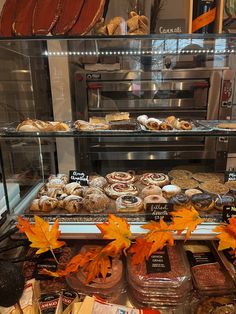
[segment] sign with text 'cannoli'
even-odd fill
[[[69,181],[71,182],[75,182],[81,184],[83,186],[88,186],[89,178],[89,176],[85,173],[80,171],[74,170],[70,170],[69,173]]]

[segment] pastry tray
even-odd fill
[[[196,122],[201,126],[205,127],[211,130],[216,131],[232,132],[236,132],[236,128],[234,129],[230,129],[220,128],[217,126],[221,123],[225,123],[229,122],[230,123],[235,123],[236,125],[236,120],[197,120]]]
[[[192,123],[192,130],[181,130],[177,129],[169,130],[150,130],[145,127],[145,126],[140,124],[141,130],[145,132],[154,133],[167,133],[165,134],[172,133],[182,133],[207,132],[212,131],[213,129],[211,126],[205,125],[199,123],[198,120],[187,120]]]

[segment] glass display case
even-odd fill
[[[0,119],[0,153],[2,180],[1,189],[6,205],[0,214],[5,223],[7,213],[9,222],[17,215],[22,215],[32,219],[35,214],[53,222],[58,216],[63,238],[93,238],[99,235],[95,223],[106,220],[109,213],[128,218],[133,234],[143,233],[142,223],[150,219],[150,208],[157,204],[162,205],[159,215],[168,218],[168,214],[177,206],[194,206],[207,221],[203,228],[195,231],[191,237],[208,239],[216,237],[212,230],[215,225],[223,220],[223,206],[236,206],[236,185],[233,168],[236,168],[236,124],[234,91],[235,87],[235,35],[206,35],[197,34],[193,35],[166,35],[66,38],[54,37],[0,39],[1,114]]]

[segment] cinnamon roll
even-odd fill
[[[105,187],[104,189],[107,195],[114,199],[116,199],[120,196],[125,195],[136,195],[138,194],[138,190],[137,187],[132,184],[124,183],[115,183]]]
[[[49,188],[47,191],[46,195],[49,197],[56,198],[58,198],[64,193],[62,188]]]
[[[58,204],[58,200],[55,198],[50,197],[46,196],[42,196],[39,200],[38,204],[39,206],[40,211],[47,212],[49,212],[57,208]]]
[[[118,197],[116,200],[116,208],[118,212],[136,212],[141,211],[143,207],[143,203],[142,199],[136,196],[126,195],[125,195]]]
[[[107,182],[111,184],[120,182],[123,183],[133,183],[135,180],[135,176],[132,174],[128,172],[113,172],[106,175]]]
[[[144,174],[143,174],[140,180],[142,184],[147,185],[156,185],[160,187],[162,187],[168,184],[169,182],[169,177],[166,175],[162,173],[146,173]]]
[[[83,198],[79,196],[75,195],[70,195],[66,197],[65,197],[63,201],[63,205],[64,209],[70,213],[71,214],[78,213],[81,209],[82,211],[83,205]]]
[[[84,188],[85,187],[82,187],[79,183],[73,182],[72,183],[66,184],[64,188],[64,193],[71,195],[75,195],[80,196],[83,194]]]
[[[109,201],[108,197],[104,194],[89,194],[88,196],[87,194],[83,201],[83,204],[86,210],[92,213],[99,213],[104,211],[107,209],[109,202]]]
[[[107,181],[104,177],[100,176],[95,176],[97,177],[92,177],[89,181],[89,186],[91,187],[100,188],[102,189],[107,183]]]

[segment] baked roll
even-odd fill
[[[151,195],[144,198],[144,209],[147,209],[148,205],[153,204],[167,203],[167,201],[163,196],[157,195]]]
[[[162,121],[159,120],[154,118],[149,118],[146,122],[145,126],[146,126],[147,129],[155,131],[155,130],[159,130],[159,127],[162,122]]]
[[[68,198],[68,194],[64,193],[58,198],[58,207],[62,208],[63,210],[64,206],[64,201],[67,196]]]
[[[74,195],[81,196],[83,195],[84,187],[82,187],[79,183],[73,182],[72,183],[66,184],[64,188],[64,193],[68,194],[69,195]]]
[[[169,177],[166,175],[162,173],[146,173],[144,174],[143,174],[140,180],[142,184],[147,185],[156,185],[160,187],[162,187],[168,184],[169,182]]]
[[[54,198],[58,198],[64,193],[62,188],[49,188],[47,191],[46,195],[49,197]]]
[[[143,208],[143,203],[142,199],[136,196],[126,195],[125,195],[118,197],[116,200],[116,208],[118,212],[137,212],[142,210]]]
[[[224,206],[235,206],[236,204],[236,200],[233,196],[229,195],[225,195],[225,196],[218,195],[215,199],[215,208],[219,210],[223,210]]]
[[[177,210],[182,209],[182,208],[190,205],[190,199],[186,194],[182,193],[176,195],[171,197],[169,201],[169,203],[174,205],[174,209]]]
[[[47,192],[48,190],[45,185],[43,185],[38,192],[37,196],[38,200],[41,196],[47,195]]]
[[[96,176],[91,178],[90,178],[89,182],[89,186],[91,187],[98,188],[102,189],[107,183],[107,181],[104,177],[100,176]]]
[[[113,172],[106,175],[107,182],[111,184],[120,182],[123,183],[133,183],[135,181],[135,177],[132,173],[126,172]]]
[[[86,197],[87,195],[96,194],[102,194],[102,195],[104,194],[103,190],[97,187],[87,187],[89,188],[85,188],[84,191],[83,196]]]
[[[138,194],[138,190],[137,187],[132,184],[124,183],[116,183],[109,185],[104,188],[106,194],[111,197],[111,198],[116,199],[120,196],[125,195],[134,195],[134,196]]]
[[[107,209],[109,202],[109,200],[105,194],[88,194],[83,200],[83,204],[85,209],[91,213],[99,213],[104,211]]]
[[[137,117],[137,120],[140,124],[145,126],[147,122],[148,118],[148,116],[146,115],[141,115]]]
[[[141,197],[144,198],[150,195],[162,195],[162,190],[159,186],[155,185],[149,185],[145,187],[144,187],[142,191],[141,192]]]
[[[177,119],[176,118],[175,116],[168,116],[165,120],[167,123],[173,127],[174,127],[175,124]]]
[[[34,199],[31,204],[29,210],[32,211],[40,211],[39,204],[39,198],[35,199]]]
[[[51,180],[58,179],[62,180],[66,185],[69,181],[69,177],[65,174],[58,174],[56,175],[50,175],[50,177],[48,179],[49,183]]]
[[[39,206],[40,211],[47,212],[49,212],[57,208],[58,204],[58,200],[55,198],[50,197],[46,196],[42,196],[39,200],[38,204]]]
[[[52,188],[63,188],[65,185],[64,181],[59,178],[54,178],[56,179],[51,179],[46,185],[47,189]]]
[[[83,198],[79,196],[75,195],[70,195],[66,197],[65,197],[63,201],[63,205],[64,209],[70,213],[71,214],[78,213],[81,209],[82,211],[83,205]]]
[[[192,196],[191,201],[192,204],[196,210],[203,211],[208,211],[212,209],[214,207],[215,203],[212,196],[210,194],[204,193],[200,193],[202,194],[196,194]]]
[[[170,198],[175,195],[181,193],[181,188],[175,185],[167,185],[163,187],[162,190],[163,197],[168,198]]]
[[[168,130],[173,130],[173,127],[169,124],[167,122],[163,121],[159,126],[159,130],[165,131]]]

